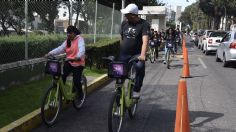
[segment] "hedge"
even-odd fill
[[[25,37],[23,36],[11,36],[9,37],[0,37],[0,64],[3,64],[17,61],[24,60],[25,54]],[[66,36],[64,35],[34,35],[34,34],[28,36],[28,58],[36,58],[41,57],[49,51],[58,46],[64,41]],[[103,42],[104,37],[98,38],[97,37],[98,42],[94,44],[92,44],[90,43],[93,43],[93,36],[91,35],[84,35],[86,46],[89,45],[102,45],[99,43],[103,43],[107,41],[107,40]]]
[[[104,39],[106,40],[101,40],[96,43],[92,45],[88,45],[86,50],[87,60],[87,65],[92,66],[96,66],[96,68],[100,68],[105,66],[104,61],[103,62],[102,57],[110,56],[111,55],[117,57],[118,57],[119,53],[119,49],[120,43],[119,39]]]

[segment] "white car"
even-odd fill
[[[202,50],[203,50],[203,44],[206,43],[206,40],[211,32],[213,32],[213,30],[205,30],[203,34],[200,38],[198,44],[198,48]]]
[[[216,61],[218,62],[223,61],[223,66],[226,67],[228,66],[230,62],[236,61],[236,31],[231,31],[229,32],[225,35],[220,43],[220,44],[217,49],[216,56]]]
[[[220,43],[219,43],[226,34],[228,32],[220,31],[214,31],[216,32],[212,32],[210,33],[208,38],[206,38],[206,40],[204,44],[203,45],[203,53],[205,53],[205,55],[209,55],[207,54],[212,51],[216,51],[218,46],[219,46]],[[216,42],[217,41],[219,42]]]

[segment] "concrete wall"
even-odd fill
[[[25,60],[27,61],[22,61],[19,63],[13,63],[5,65],[6,66],[1,65],[0,68],[0,92],[3,90],[7,89],[9,86],[17,84],[21,84],[26,82],[39,79],[43,77],[44,77],[44,73],[45,63],[40,60],[37,62],[30,62],[30,60]]]
[[[146,19],[150,24],[151,26],[152,24],[152,19],[159,19],[159,29],[156,29],[154,30],[161,31],[161,29],[166,29],[166,18],[165,20],[166,16],[161,15],[163,16],[153,15],[148,15],[147,17],[146,15]]]

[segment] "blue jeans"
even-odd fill
[[[167,42],[165,45],[165,61],[167,61],[167,48],[168,50],[167,46]],[[176,49],[175,50],[175,45],[177,44],[173,43],[173,47],[169,49],[172,50],[170,52],[174,53]]]
[[[145,74],[145,61],[137,61],[139,62],[134,62],[133,65],[134,65],[136,70],[135,83],[133,90],[133,91],[138,92],[140,92],[143,82],[143,81]],[[121,53],[120,58],[119,60],[123,62],[128,63],[129,60],[131,59],[132,55],[122,54]]]

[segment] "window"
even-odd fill
[[[234,39],[236,39],[236,31],[234,34]]]
[[[231,34],[229,32],[222,40],[222,42],[225,42],[230,40],[231,36]]]
[[[208,36],[211,37],[224,37],[226,34],[226,32],[213,32]]]
[[[62,27],[63,26],[63,22],[57,22],[57,26]]]

